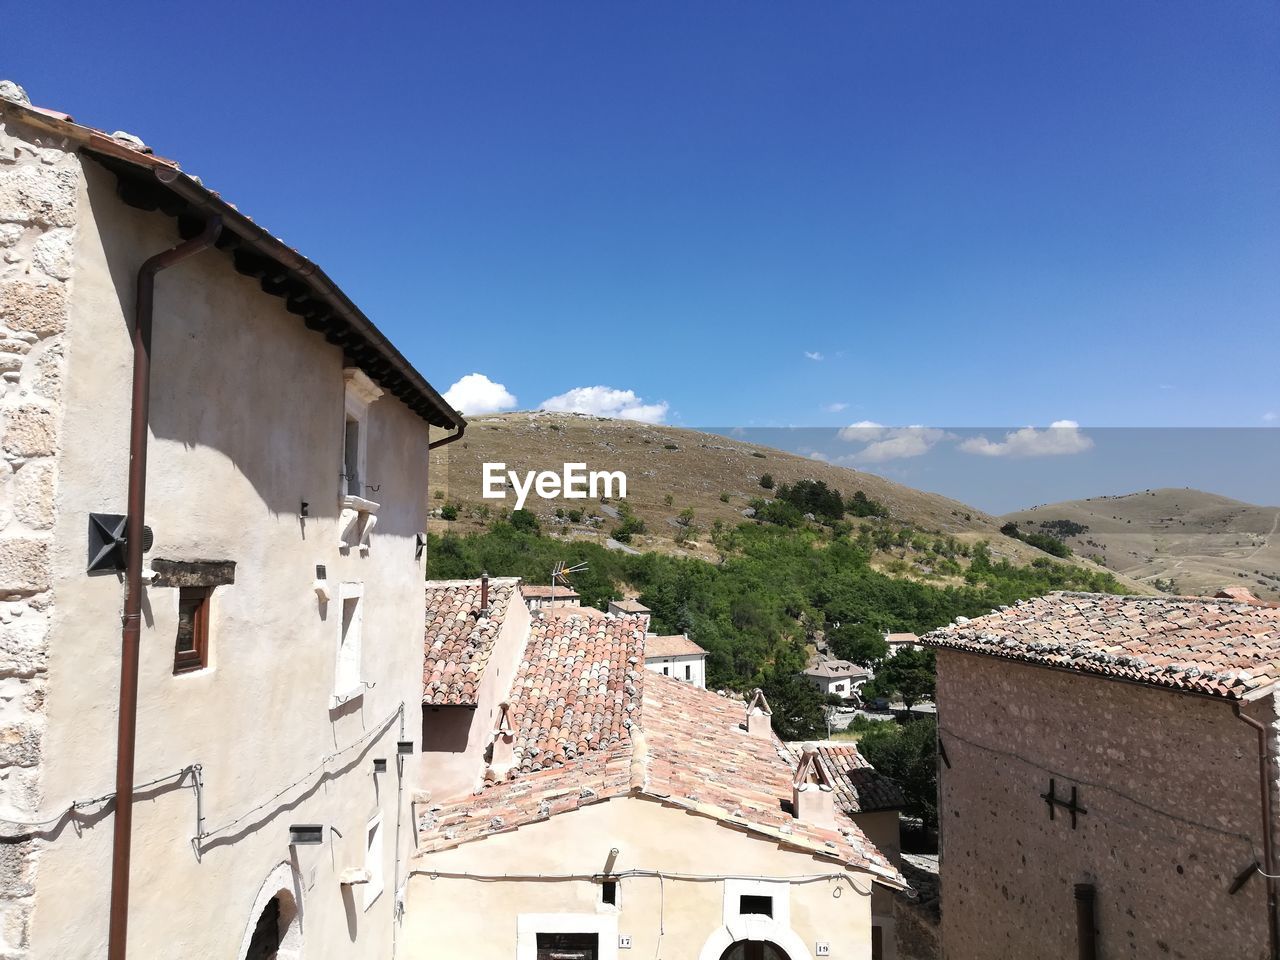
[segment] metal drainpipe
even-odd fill
[[[1095,910],[1095,886],[1091,883],[1077,883],[1074,887],[1076,907],[1078,954],[1079,960],[1096,960],[1097,954]]]
[[[460,421],[456,432],[438,440],[428,443],[428,449],[433,450],[461,439],[465,431],[466,425],[465,421]]]
[[[1241,720],[1256,731],[1258,740],[1258,754],[1261,802],[1264,871],[1268,904],[1268,931],[1271,960],[1280,960],[1280,929],[1277,925],[1277,896],[1271,788],[1270,757],[1267,741],[1269,730],[1267,725],[1243,712],[1243,704],[1235,701],[1233,708],[1235,715]]]
[[[119,702],[115,803],[111,880],[108,960],[126,960],[136,729],[140,629],[142,598],[143,540],[149,413],[150,355],[156,274],[212,246],[222,231],[221,217],[210,217],[201,235],[146,260],[138,271],[133,336],[133,364],[126,532],[126,591],[123,616],[121,674]]]

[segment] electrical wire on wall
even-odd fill
[[[403,700],[397,709],[352,743],[325,756],[309,771],[275,792],[268,798],[252,807],[236,818],[216,828],[206,831],[194,838],[193,842],[198,844],[230,830],[271,805],[286,794],[300,786],[317,774],[325,770],[329,763],[367,743],[384,732],[392,721],[403,715],[404,705]]]
[[[430,878],[474,880],[480,882],[559,881],[595,881],[640,878],[697,882],[721,882],[727,880],[786,883],[796,884],[840,880],[846,881],[853,890],[863,896],[871,897],[872,889],[861,887],[849,872],[837,872],[784,876],[749,875],[745,874],[704,874],[637,868],[604,873],[489,874],[464,871],[446,871],[421,868],[408,871],[408,876],[425,876]]]
[[[1186,827],[1198,829],[1238,841],[1246,845],[1255,858],[1259,856],[1259,849],[1253,837],[1247,834],[1200,822],[1162,809],[1103,783],[1083,779],[1076,774],[1055,769],[1006,749],[991,746],[971,740],[956,733],[945,727],[938,726],[939,737],[945,735],[954,741],[995,756],[1013,760],[1046,774],[1113,795],[1150,813]],[[1150,824],[1137,822],[1112,812],[1107,817],[1107,823],[1114,823],[1145,832],[1151,831]],[[1176,843],[1185,843],[1185,835],[1179,831],[1163,834]]]
[[[0,831],[0,839],[7,840],[20,839],[34,832],[45,832],[78,812],[103,805],[115,798],[115,790],[95,797],[73,801],[58,808],[58,812],[45,818],[28,819],[0,814],[0,824],[25,828],[18,832]],[[179,781],[199,768],[200,764],[191,764],[173,773],[158,777],[132,787],[136,792],[173,780]]]

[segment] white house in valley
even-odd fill
[[[320,269],[130,135],[105,133],[31,104],[15,84],[0,84],[0,423],[0,956],[7,958],[151,957],[285,958],[390,958],[396,946],[405,863],[413,848],[409,800],[421,781],[420,722],[427,447],[461,433],[463,420]]]
[[[802,674],[809,682],[825,695],[834,695],[846,699],[851,699],[859,695],[861,688],[872,676],[872,671],[851,662],[842,660],[823,660],[806,669]]]
[[[647,670],[706,688],[706,651],[683,634],[671,635],[646,634],[644,645],[644,661]]]

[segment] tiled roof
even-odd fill
[[[1247,587],[1229,586],[1217,592],[1214,596],[1219,599],[1229,599],[1254,605],[1271,606],[1276,606],[1280,605],[1274,602],[1261,599],[1254,594]]]
[[[543,616],[541,611],[533,616],[530,633],[509,697],[509,718],[515,732],[513,776],[560,765],[591,752],[626,745],[640,707],[640,675],[642,671],[643,625],[637,617]]]
[[[625,600],[611,601],[611,606],[615,607],[618,611],[625,613],[651,613],[650,608],[634,599],[623,599]]]
[[[624,795],[641,796],[718,820],[776,843],[817,854],[867,872],[890,886],[903,886],[900,875],[843,810],[837,813],[836,830],[794,819],[790,810],[795,761],[777,736],[755,737],[745,732],[746,704],[637,668],[642,631],[636,617],[610,617],[606,620],[534,618],[528,645],[512,692],[510,714],[516,731],[515,766],[510,777],[463,796],[436,802],[418,820],[419,850],[429,853],[518,828],[560,813]]]
[[[901,882],[897,871],[843,810],[837,812],[836,830],[795,819],[790,811],[795,762],[783,743],[774,734],[767,738],[748,735],[744,728],[745,704],[662,675],[648,673],[644,679],[645,689],[643,717],[643,780],[638,791],[767,837],[836,859],[895,884]]]
[[[522,595],[527,598],[554,598],[558,599],[579,597],[578,593],[570,587],[545,585],[526,584],[521,587]]]
[[[919,638],[915,633],[905,632],[899,633],[888,633],[885,638],[887,643],[892,644],[915,644],[919,642]]]
[[[975,620],[960,618],[955,623],[926,635],[921,642],[932,647],[955,649],[1237,700],[1280,679],[1280,608],[1243,603],[1233,599],[1120,596],[1063,592],[1019,603]]]
[[[805,675],[826,678],[834,678],[864,676],[870,676],[870,670],[847,661],[829,660],[817,664],[805,670]]]
[[[672,635],[668,636],[648,635],[645,639],[644,653],[646,658],[655,657],[672,657],[705,655],[706,651],[684,635]]]
[[[585,618],[598,619],[607,617],[607,613],[591,606],[564,605],[538,607],[537,615],[547,618]]]
[[[878,772],[859,752],[855,744],[848,741],[820,741],[815,744],[819,756],[833,776],[837,797],[837,805],[850,814],[899,809],[905,807],[905,797],[896,782]],[[787,744],[792,756],[799,761],[803,744],[794,742]]]
[[[443,581],[428,581],[426,585],[426,618],[423,704],[476,706],[480,682],[518,582],[516,578],[489,580],[489,616],[479,617],[481,589],[479,580]]]

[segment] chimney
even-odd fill
[[[486,570],[481,574],[480,583],[481,592],[479,612],[480,616],[485,617],[489,616],[489,604],[488,600],[489,586],[489,576]]]
[[[793,784],[793,811],[795,819],[833,830],[837,827],[835,815],[835,795],[831,778],[813,743],[806,743],[803,747]]]
[[[772,739],[771,716],[771,710],[761,689],[755,688],[747,705],[746,729],[749,735],[768,739]]]
[[[509,719],[509,704],[504,702],[499,705],[499,717],[493,736],[489,766],[496,780],[503,780],[515,765],[514,748],[514,732]]]

